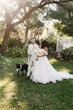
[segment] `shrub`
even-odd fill
[[[17,38],[10,38],[8,41],[8,45],[9,49],[11,47],[22,47],[23,46],[23,42],[22,44],[21,39]]]
[[[27,55],[27,47],[29,46],[26,45],[21,48],[19,47],[15,47],[9,48],[5,51],[3,55],[10,57],[26,57]]]
[[[62,58],[66,60],[73,60],[73,47],[69,48],[65,49],[67,50],[63,50],[60,52],[61,58]]]

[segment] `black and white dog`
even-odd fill
[[[18,77],[19,75],[20,70],[22,72],[22,76],[23,74],[24,69],[27,73],[28,68],[28,64],[16,64],[16,69]]]

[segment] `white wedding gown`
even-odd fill
[[[62,81],[64,79],[73,79],[73,75],[72,75],[67,72],[60,72],[56,71],[56,70],[51,64],[48,60],[47,56],[42,56],[44,57],[39,57],[37,61],[35,63],[32,70],[32,76],[31,74],[30,78],[33,82],[46,84],[50,82],[55,83],[57,82],[55,81]],[[43,51],[46,55],[47,53],[44,49],[40,49],[40,52],[41,50],[43,54]]]

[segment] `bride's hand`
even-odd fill
[[[47,56],[45,53],[41,55],[37,55],[37,57],[42,57]]]
[[[44,55],[37,55],[37,57],[42,57]]]
[[[37,57],[40,57],[40,55],[37,55]]]

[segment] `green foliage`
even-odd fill
[[[52,42],[54,43],[49,43],[49,49],[48,53],[49,55],[53,53],[56,49],[56,43]]]
[[[21,48],[19,47],[15,47],[9,48],[5,51],[3,55],[11,57],[23,57],[27,56],[27,47],[29,46],[26,45]]]
[[[53,32],[50,32],[47,39],[46,40],[50,43],[55,43],[56,41],[56,37]]]
[[[73,47],[69,48],[65,50],[62,50],[60,54],[63,59],[68,60],[73,60]]]
[[[73,1],[68,0],[70,1],[67,3],[65,3],[61,5],[64,7],[62,7],[58,5],[54,7],[56,7],[55,11],[53,8],[50,8],[48,11],[48,7],[47,9],[46,7],[47,13],[45,17],[45,19],[49,19],[49,17],[53,19],[55,19],[59,21],[60,22],[62,23],[59,25],[58,24],[56,28],[58,29],[58,33],[59,35],[63,34],[67,34],[69,36],[73,36]],[[62,0],[60,0],[58,0],[60,1]],[[67,2],[67,0],[65,1]],[[64,1],[66,0],[63,0]],[[64,27],[63,28],[63,26],[64,26]]]
[[[8,40],[8,46],[9,48],[14,47],[22,47],[23,45],[22,41],[20,40],[22,39],[20,39],[16,37],[17,38],[12,38]]]
[[[72,23],[66,24],[64,28],[62,29],[63,33],[68,35],[69,36],[73,36],[73,21]]]
[[[60,22],[56,22],[55,24],[54,22],[54,26],[57,30],[58,35],[61,35],[59,36],[64,35],[63,29],[65,28],[65,25]],[[67,34],[66,32],[65,34]]]
[[[8,42],[8,49],[2,54],[10,57],[22,57],[27,56],[27,46],[28,48],[27,44],[23,44],[21,41],[21,39],[15,38],[11,38],[13,39],[9,39]]]
[[[45,40],[48,41],[49,45],[49,53],[48,54],[54,53],[52,52],[55,51],[56,49],[56,39],[55,41],[54,36],[50,37],[50,36]],[[53,39],[50,39],[51,38]]]
[[[72,22],[68,20],[67,19],[67,23],[63,22],[65,23],[61,22],[63,23],[60,22],[54,23],[54,26],[57,30],[59,35],[64,35],[73,36],[73,22]]]

